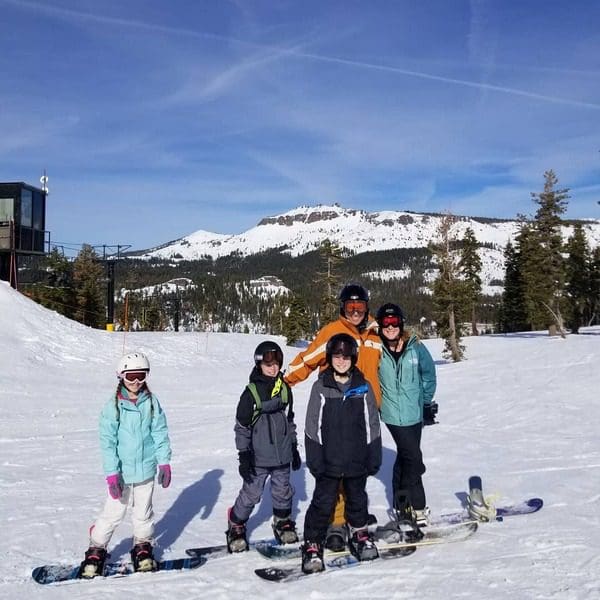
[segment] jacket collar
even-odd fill
[[[335,381],[333,371],[329,366],[326,370],[321,373],[320,377],[324,386],[331,388],[338,389],[338,383]],[[355,388],[365,384],[366,380],[360,371],[355,367],[352,372],[350,380],[350,388]]]

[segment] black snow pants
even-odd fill
[[[422,428],[422,424],[418,423],[411,426],[399,426],[386,424],[396,444],[397,454],[393,469],[392,485],[394,499],[399,489],[408,491],[412,505],[415,510],[423,510],[426,505],[425,493],[422,480],[422,476],[426,471],[420,447]]]

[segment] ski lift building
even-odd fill
[[[46,241],[45,223],[46,219],[46,191],[21,182],[0,183],[0,279],[12,282],[13,270],[16,275],[18,257],[25,255],[45,255]]]

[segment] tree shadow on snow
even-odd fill
[[[203,478],[184,489],[163,516],[156,524],[154,535],[158,545],[155,554],[158,559],[164,550],[172,545],[179,537],[187,525],[197,516],[203,519],[207,519],[214,509],[221,490],[220,479],[225,472],[221,469],[214,469],[204,474]],[[121,541],[110,553],[114,559],[129,552],[133,545],[133,539],[129,537]],[[130,517],[129,509],[124,521]]]

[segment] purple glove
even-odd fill
[[[119,473],[115,473],[106,477],[106,481],[108,486],[108,490],[110,495],[113,499],[119,499],[122,497],[123,487],[123,483],[121,475]]]
[[[158,476],[158,483],[164,488],[169,487],[171,480],[171,469],[169,463],[164,465],[159,465],[158,468],[159,469]]]

